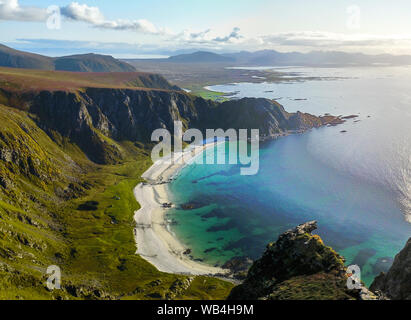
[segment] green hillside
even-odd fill
[[[90,161],[77,146],[64,137],[48,134],[39,127],[33,114],[0,105],[0,207],[0,299],[157,299],[161,298],[186,299],[225,299],[233,285],[229,283],[210,278],[190,279],[186,277],[161,273],[135,253],[136,249],[133,234],[133,212],[139,208],[131,190],[141,181],[140,175],[151,165],[148,149],[141,145],[128,142],[115,143],[123,152],[122,160],[116,165],[98,165]],[[58,265],[62,270],[62,290],[47,291],[45,270],[50,265]]]

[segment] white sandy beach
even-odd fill
[[[136,229],[135,230],[135,237],[137,245],[137,253],[160,270],[160,271],[177,274],[202,275],[228,274],[227,270],[210,266],[194,261],[184,253],[188,248],[183,246],[170,231],[168,224],[165,218],[166,209],[162,208],[164,203],[169,203],[167,184],[186,165],[175,161],[171,164],[165,160],[159,160],[147,171],[142,176],[147,182],[138,185],[134,190],[134,194],[137,200],[141,204],[141,209],[135,212]],[[209,144],[203,147],[197,147],[193,153],[197,156],[207,148],[215,145]],[[186,156],[191,151],[187,151],[178,154],[176,158]]]

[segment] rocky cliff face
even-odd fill
[[[268,245],[267,249],[262,258],[253,264],[244,283],[233,289],[229,297],[230,300],[254,300],[258,299],[269,300],[280,300],[284,299],[297,300],[335,300],[358,299],[376,299],[376,297],[365,288],[358,290],[348,290],[347,285],[347,275],[343,257],[336,253],[332,248],[325,246],[320,237],[311,234],[317,227],[317,222],[309,222],[282,234],[276,242]]]
[[[77,144],[92,161],[102,164],[113,163],[122,158],[122,151],[117,142],[126,141],[149,143],[153,130],[160,128],[166,128],[172,131],[174,120],[181,120],[190,121],[198,117],[192,98],[179,92],[172,92],[152,90],[89,89],[84,92],[69,93],[65,92],[51,92],[45,91],[33,96],[29,104],[29,112],[36,116],[38,124],[53,138],[67,137]]]
[[[78,145],[92,161],[101,164],[113,163],[122,158],[122,151],[117,142],[124,141],[141,142],[145,143],[150,142],[152,132],[156,129],[165,128],[172,132],[174,121],[179,120],[183,122],[186,128],[211,129],[226,129],[230,128],[239,129],[259,129],[261,135],[269,136],[290,130],[305,130],[324,125],[337,118],[333,117],[323,118],[301,113],[291,114],[286,112],[282,106],[275,101],[264,99],[253,99],[247,98],[220,104],[192,96],[180,91],[90,88],[83,91],[70,92],[56,91],[44,91],[19,96],[18,106],[26,106],[27,111],[34,115],[39,126],[44,130],[55,140],[69,139]]]
[[[375,292],[381,293],[390,299],[397,300],[411,300],[411,237],[405,247],[396,257],[394,261],[393,265],[387,274],[383,273],[377,277],[371,286],[370,289]]]
[[[319,117],[304,113],[299,112],[295,113],[290,113],[286,112],[283,106],[277,102],[272,100],[260,98],[244,98],[244,99],[228,101],[218,105],[204,114],[201,120],[212,128],[220,128],[227,129],[232,128],[239,129],[243,128],[250,129],[260,129],[260,135],[267,136],[271,136],[291,130],[298,131],[302,131],[320,127],[331,123],[339,119],[333,116]]]

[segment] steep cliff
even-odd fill
[[[376,299],[376,297],[364,287],[360,290],[348,290],[347,285],[347,270],[344,264],[344,258],[335,252],[332,248],[325,246],[320,237],[311,234],[317,227],[317,222],[309,222],[286,232],[280,236],[277,242],[269,244],[261,259],[257,260],[250,269],[247,277],[243,284],[233,289],[228,300],[254,300],[258,299],[267,300],[336,300],[359,299]]]
[[[383,273],[375,279],[373,283],[370,288],[372,291],[381,293],[390,299],[397,300],[411,300],[411,238],[407,243],[405,247],[396,257],[392,266],[387,274]]]
[[[151,135],[154,130],[160,128],[166,128],[172,131],[174,119],[189,122],[198,117],[198,113],[195,107],[193,98],[179,92],[171,92],[152,90],[106,89],[93,88],[80,92],[73,93],[44,91],[31,97],[29,101],[24,101],[31,107],[27,110],[35,116],[37,122],[53,139],[60,140],[65,136],[78,145],[87,156],[93,161],[100,164],[114,164],[123,158],[123,151],[118,142],[127,141],[149,143],[151,139]]]
[[[305,130],[315,127],[319,127],[332,121],[335,117],[322,118],[300,113],[293,114],[287,113],[281,105],[273,100],[244,98],[240,100],[227,102],[220,104],[194,97],[179,91],[123,89],[89,88],[82,91],[73,92],[55,91],[44,91],[24,95],[19,98],[19,104],[27,106],[27,111],[34,115],[40,127],[46,131],[53,139],[60,140],[64,137],[69,138],[79,146],[93,162],[102,164],[115,163],[122,158],[122,151],[117,142],[126,141],[149,143],[153,131],[160,128],[165,128],[172,132],[174,121],[179,120],[183,122],[186,128],[211,129],[226,129],[230,128],[239,129],[259,129],[261,135],[269,136],[291,130]]]
[[[211,128],[221,128],[226,129],[230,128],[239,129],[243,128],[250,129],[260,129],[260,135],[267,136],[271,136],[291,130],[297,131],[302,130],[302,131],[320,127],[339,119],[333,116],[319,117],[304,113],[299,112],[295,113],[290,113],[286,112],[283,106],[274,100],[259,98],[242,98],[244,99],[227,101],[217,105],[203,113],[199,127],[203,124],[207,125]]]

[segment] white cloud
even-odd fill
[[[235,27],[230,34],[224,37],[218,37],[212,40],[219,42],[236,42],[236,40],[239,40],[243,38],[243,37],[240,33],[240,28],[236,27]]]
[[[179,33],[175,33],[168,29],[158,27],[149,21],[144,19],[132,20],[119,19],[113,20],[107,19],[97,6],[91,6],[77,2],[73,2],[61,8],[61,15],[65,18],[71,21],[85,23],[97,28],[122,31],[130,31],[152,35],[160,35],[167,36],[169,40],[178,41],[179,43],[208,44],[213,44],[218,43],[222,45],[226,43],[234,43],[242,38],[239,32],[240,28],[234,28],[232,32],[226,36],[221,37],[216,35],[211,36],[211,29],[199,32],[194,32],[187,30]],[[20,6],[18,0],[0,0],[0,20],[23,21],[34,21],[43,22],[47,20],[48,16],[46,8]]]
[[[61,8],[61,14],[71,20],[80,21],[89,23],[94,24],[98,24],[103,23],[105,19],[103,15],[98,7],[91,7],[84,4],[80,4],[76,2],[73,2],[66,6]]]
[[[60,9],[63,16],[71,20],[76,21],[85,22],[97,28],[117,30],[126,30],[155,35],[168,34],[167,30],[162,28],[158,28],[149,21],[144,19],[136,20],[125,20],[121,19],[115,20],[106,20],[103,14],[98,7],[92,7],[85,4],[80,4],[77,2],[73,2],[68,5]]]
[[[167,34],[168,31],[164,29],[158,28],[153,24],[149,21],[144,19],[136,20],[130,21],[126,20],[106,21],[100,24],[94,26],[107,29],[120,30],[128,30],[133,31],[150,34]]]
[[[176,35],[173,39],[174,40],[186,42],[196,42],[200,43],[209,41],[211,40],[211,36],[210,35],[211,29],[209,29],[199,32],[194,32],[190,30],[187,29],[182,32]]]
[[[0,0],[0,20],[26,21],[32,21],[41,22],[47,20],[47,13],[46,9],[38,8],[36,7],[20,6],[18,0]]]
[[[327,32],[313,31],[282,33],[263,36],[261,38],[263,44],[275,46],[292,46],[314,48],[320,47],[325,48],[359,47],[367,46],[368,47],[389,46],[403,44],[409,44],[411,40],[411,36],[395,35],[390,35],[386,36],[365,34],[343,34]]]
[[[214,47],[217,46],[223,46],[236,43],[241,43],[244,38],[240,33],[240,28],[236,27],[228,35],[224,36],[218,36],[214,34],[211,29],[209,29],[199,32],[194,32],[189,30],[185,30],[171,38],[170,40],[174,41],[178,41],[182,45],[197,45]]]
[[[105,29],[120,30],[128,30],[147,34],[160,35],[168,34],[171,32],[165,28],[159,28],[150,22],[144,19],[136,20],[124,20],[120,19],[116,20],[107,20],[104,15],[98,7],[89,6],[86,4],[81,4],[77,2],[73,2],[68,5],[61,8],[61,12],[62,16],[69,20],[73,21],[84,22],[94,27]],[[47,9],[36,7],[20,6],[18,0],[0,0],[0,20],[19,21],[43,22],[47,20],[48,16]]]

